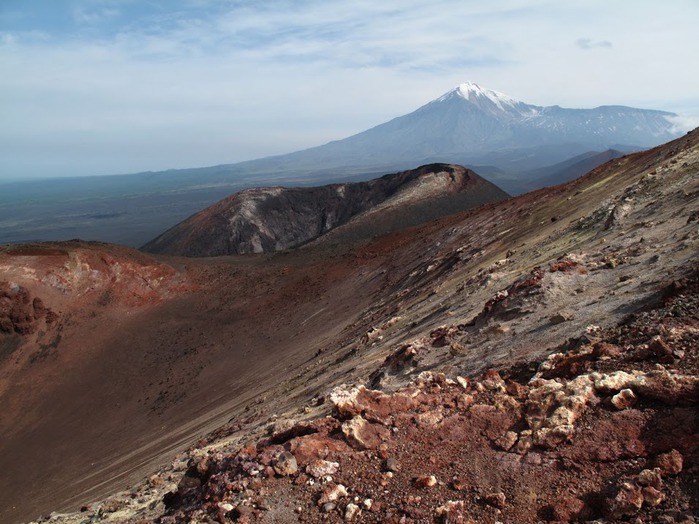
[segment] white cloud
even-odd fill
[[[699,115],[679,115],[666,118],[673,124],[673,132],[680,133],[687,132],[699,127]]]

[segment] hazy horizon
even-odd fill
[[[699,124],[699,71],[691,67],[697,46],[692,44],[699,3],[677,0],[661,5],[651,1],[634,2],[633,7],[596,1],[506,1],[490,7],[476,2],[363,2],[277,1],[260,3],[196,0],[140,2],[129,0],[41,0],[28,4],[19,0],[5,0],[0,6],[0,97],[9,102],[1,108],[0,180],[125,174],[228,164],[296,151],[347,137],[414,110],[468,80],[532,104],[575,108],[622,105],[675,112],[683,117],[677,123],[684,130]]]

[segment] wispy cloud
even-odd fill
[[[101,23],[115,18],[120,15],[120,10],[113,8],[95,8],[75,7],[73,10],[73,16],[76,22],[80,24],[92,24]]]
[[[585,106],[613,103],[644,105],[644,100],[658,101],[658,91],[647,78],[665,78],[682,69],[672,84],[663,83],[661,95],[669,99],[699,92],[699,73],[685,67],[694,60],[691,47],[677,44],[693,40],[692,13],[699,17],[699,3],[681,0],[685,12],[658,8],[653,0],[638,0],[635,25],[618,26],[614,10],[623,9],[604,0],[465,2],[458,0],[350,0],[269,0],[262,2],[231,0],[35,0],[42,8],[31,10],[25,0],[0,0],[0,100],[12,102],[0,105],[0,170],[46,171],[32,159],[42,157],[59,174],[120,172],[222,163],[295,150],[344,137],[410,111],[468,79],[533,103]],[[571,35],[582,35],[593,24],[598,35],[614,34],[614,53],[575,52],[612,47],[611,41],[585,37],[570,45]]]
[[[595,41],[589,38],[580,38],[576,40],[575,44],[582,49],[587,50],[598,48],[612,48],[612,43],[607,40],[603,40]]]

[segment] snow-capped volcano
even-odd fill
[[[505,190],[518,191],[508,180],[518,180],[523,172],[559,163],[582,154],[614,149],[626,152],[660,144],[681,135],[668,119],[673,113],[620,106],[605,106],[589,109],[566,109],[555,105],[547,107],[529,104],[472,82],[465,82],[412,112],[350,137],[298,152],[220,167],[230,168],[232,173],[264,175],[276,178],[282,174],[289,178],[298,176],[306,180],[327,181],[332,177],[373,175],[413,168],[417,165],[442,162],[469,166]]]
[[[510,120],[515,116],[530,117],[539,114],[539,107],[530,105],[515,99],[503,93],[482,87],[475,83],[467,82],[459,85],[455,88],[433,101],[427,106],[439,105],[454,99],[467,102],[472,105],[475,106],[485,113],[499,120]]]
[[[531,105],[474,83],[464,83],[415,111],[348,138],[298,153],[305,156],[321,153],[323,157],[334,162],[339,158],[352,163],[386,163],[400,161],[418,161],[442,159],[463,163],[496,163],[491,160],[493,153],[536,148],[559,149],[565,152],[557,159],[546,158],[546,162],[554,163],[588,151],[603,151],[619,145],[634,146],[640,148],[656,145],[677,136],[668,117],[673,117],[673,113],[620,106],[604,106],[591,109],[568,109],[557,106],[546,107]]]
[[[506,110],[507,107],[514,107],[523,103],[505,94],[490,89],[484,88],[477,84],[471,82],[467,82],[461,84],[448,93],[436,100],[438,101],[450,96],[460,96],[466,100],[475,103],[481,102],[485,99],[491,102],[502,110]]]

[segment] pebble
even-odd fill
[[[350,503],[346,505],[345,516],[345,521],[352,521],[357,516],[358,516],[361,511],[360,507],[354,503]]]
[[[274,467],[274,471],[281,476],[289,476],[297,473],[298,469],[298,465],[296,459],[293,454],[287,451],[283,451],[280,455]]]
[[[437,483],[437,478],[433,475],[423,475],[418,477],[414,481],[414,485],[419,488],[427,488],[435,486]]]

